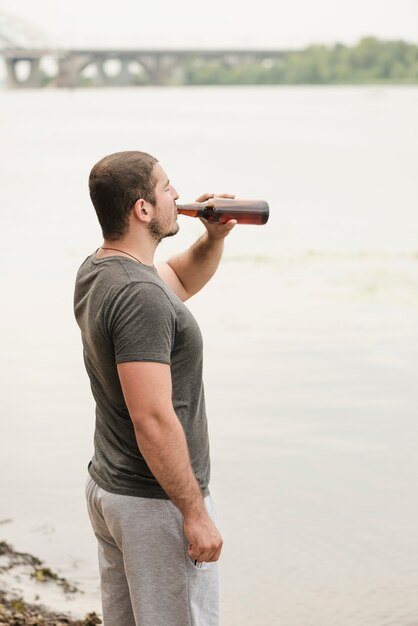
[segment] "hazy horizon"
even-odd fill
[[[96,0],[85,3],[75,0],[67,6],[48,0],[39,0],[36,4],[28,0],[0,0],[0,33],[6,29],[5,15],[13,18],[11,29],[13,33],[23,32],[29,36],[42,38],[54,45],[65,47],[131,47],[192,48],[264,48],[297,49],[316,43],[328,45],[339,43],[353,46],[361,37],[372,36],[382,39],[402,39],[411,43],[418,43],[418,0],[403,0],[401,11],[398,2],[387,0],[384,5],[377,0],[355,0],[336,3],[331,0],[318,0],[314,3],[304,0],[283,0],[279,3],[269,0],[259,0],[256,12],[245,11],[237,0],[226,3],[221,0],[213,0],[210,4],[197,7],[191,0],[180,0],[175,4],[166,4],[161,0],[157,0],[145,7],[132,0],[119,0],[117,12],[110,6],[104,6]]]

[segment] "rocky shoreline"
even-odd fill
[[[69,615],[50,610],[41,604],[29,603],[15,593],[5,585],[4,581],[0,579],[0,626],[92,626],[103,623],[98,615],[93,612],[86,615],[84,619],[74,620]],[[28,553],[16,552],[12,546],[4,541],[0,541],[0,574],[9,576],[13,580],[20,581],[22,577],[41,585],[51,585],[58,586],[64,594],[80,593],[76,586],[54,572],[51,568],[47,567],[36,557]]]
[[[102,624],[102,622],[96,613],[90,613],[82,620],[74,621],[66,615],[52,612],[40,605],[31,605],[18,598],[10,599],[4,592],[0,591],[0,626],[94,626],[98,624]]]

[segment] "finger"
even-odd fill
[[[208,548],[207,554],[205,560],[206,562],[210,562],[217,561],[219,558],[222,548],[223,544],[223,540],[221,538],[220,541],[216,543],[218,544],[211,546],[213,547],[209,550]]]
[[[217,228],[223,227],[227,229],[228,230],[232,230],[233,227],[238,223],[236,219],[230,219],[224,222],[223,221],[215,222],[210,222],[204,218],[200,217],[199,219],[204,223]]]
[[[219,560],[222,549],[222,545],[220,545],[217,550],[208,557],[206,562],[214,562],[218,560]]]
[[[199,202],[203,202],[211,198],[215,197],[215,193],[205,193],[201,195],[194,201]]]
[[[193,545],[188,547],[188,553],[191,560],[195,560],[199,562],[210,562],[218,560],[222,547],[223,541],[221,540],[220,542],[216,542],[214,545],[202,549],[198,547]]]
[[[202,549],[202,553],[199,555],[198,560],[204,562],[211,562],[218,559],[222,548],[223,542],[222,538],[219,534],[218,537],[213,540],[209,545]]]
[[[209,551],[209,555],[207,559],[208,562],[217,561],[219,558],[223,545],[223,539],[221,535],[219,535],[217,541],[213,544],[212,549],[213,550]]]
[[[189,545],[188,548],[188,552],[189,556],[192,560],[196,560],[200,562],[202,562],[204,559],[200,557],[203,555],[203,551],[201,549],[194,545]]]
[[[200,195],[196,200],[196,202],[203,202],[211,198],[217,197],[218,198],[224,198],[233,199],[235,198],[235,194],[224,193],[218,194],[220,193],[207,193]]]
[[[238,223],[236,219],[229,219],[228,221],[224,222],[213,222],[213,224],[219,227],[223,227],[224,231],[227,231],[228,234],[236,225]]]

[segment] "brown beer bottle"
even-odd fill
[[[185,204],[177,204],[177,213],[193,217],[200,217],[211,223],[225,223],[232,219],[236,220],[238,224],[244,224],[263,225],[268,221],[269,215],[269,206],[267,202],[259,200],[243,200],[215,197],[203,202],[197,202]]]

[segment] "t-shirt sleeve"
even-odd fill
[[[107,330],[113,345],[116,364],[131,361],[150,361],[171,364],[171,352],[174,341],[176,317],[174,307],[163,289],[154,283],[136,282],[131,283],[120,292],[115,298],[108,313]]]

